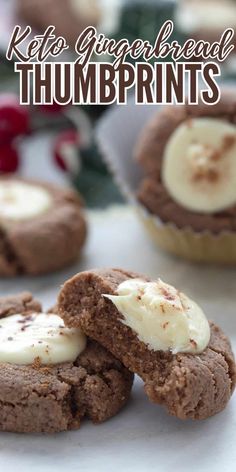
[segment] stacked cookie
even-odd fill
[[[83,271],[65,283],[60,292],[57,305],[47,313],[43,313],[41,305],[28,293],[0,299],[0,399],[1,403],[0,430],[19,432],[56,432],[79,428],[82,419],[85,415],[97,424],[113,416],[127,403],[133,383],[133,374],[137,374],[144,380],[144,387],[149,400],[166,406],[169,413],[181,419],[205,419],[223,410],[227,404],[234,390],[236,381],[236,365],[229,340],[216,324],[208,322],[201,308],[187,296],[159,279],[153,281],[142,275],[118,269]]]
[[[213,323],[209,323],[200,307],[186,295],[160,280],[152,281],[141,275],[119,269],[95,270],[77,274],[64,285],[58,298],[58,309],[66,325],[72,328],[80,328],[89,336],[98,342],[118,359],[132,372],[137,374],[143,379],[145,390],[149,399],[155,403],[166,405],[168,412],[180,418],[204,419],[217,413],[224,409],[234,391],[236,380],[236,365],[229,341],[220,328]]]

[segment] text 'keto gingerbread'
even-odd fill
[[[56,35],[54,26],[49,26],[43,34],[32,36],[31,26],[23,28],[16,26],[12,34],[6,54],[8,60],[15,59],[15,72],[19,73],[20,97],[21,104],[51,104],[56,102],[61,105],[74,104],[98,104],[105,105],[113,103],[126,104],[129,90],[134,92],[136,104],[197,104],[200,100],[207,104],[212,105],[218,102],[220,98],[220,89],[216,79],[221,75],[221,65],[233,51],[234,47],[232,40],[234,36],[234,30],[230,28],[223,33],[218,42],[210,43],[206,41],[189,39],[181,46],[176,40],[171,40],[174,28],[173,21],[166,21],[158,32],[154,45],[146,40],[136,39],[130,44],[127,39],[115,40],[98,33],[95,27],[88,27],[79,35],[74,48],[75,62],[58,61],[61,54],[70,49],[64,37]],[[100,59],[95,61],[94,56]]]

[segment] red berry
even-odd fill
[[[19,104],[19,100],[17,96],[13,94],[2,94],[0,97],[0,142],[6,142],[11,140],[15,137],[21,135],[27,134],[29,131],[29,113],[26,107]]]
[[[60,114],[66,106],[67,105],[61,105],[55,102],[51,103],[53,104],[48,104],[40,105],[40,108],[43,112],[51,114]]]
[[[14,172],[18,169],[19,165],[19,158],[17,150],[10,144],[2,144],[0,147],[0,173],[7,173]]]
[[[79,147],[79,136],[76,130],[72,129],[73,130],[67,130],[60,133],[55,142],[54,149],[54,159],[57,164],[63,171],[68,172],[74,175],[78,174],[80,168]]]

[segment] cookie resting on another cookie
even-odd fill
[[[30,274],[35,275],[54,271],[62,268],[76,260],[79,256],[86,237],[86,224],[83,213],[81,200],[77,192],[45,183],[8,177],[0,177],[0,276],[14,276],[20,274]]]
[[[30,293],[23,294],[0,299],[0,402],[1,406],[0,415],[0,430],[15,432],[44,432],[51,433],[80,428],[82,417],[87,416],[95,423],[99,423],[115,415],[128,400],[133,380],[133,375],[105,349],[96,342],[89,339],[79,330],[65,328],[63,320],[54,314],[42,314],[40,304],[32,298]]]
[[[204,419],[217,413],[224,409],[230,398],[234,389],[236,380],[236,370],[234,357],[229,340],[214,323],[209,323],[199,306],[185,295],[159,280],[152,282],[141,275],[119,269],[95,270],[79,273],[63,285],[58,301],[58,309],[67,327],[79,327],[89,336],[101,344],[133,372],[138,374],[144,381],[146,394],[153,402],[165,405],[170,413],[180,418]]]

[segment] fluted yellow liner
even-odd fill
[[[195,232],[190,228],[179,229],[171,224],[165,224],[159,221],[157,217],[151,215],[141,207],[137,207],[138,214],[155,243],[163,249],[175,255],[192,261],[210,263],[208,262],[232,265],[236,265],[236,232],[223,232],[217,235],[212,234],[207,231],[200,233]]]

